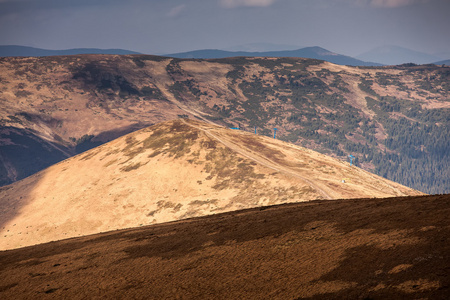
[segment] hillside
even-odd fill
[[[257,208],[163,224],[123,230],[0,252],[0,299],[85,299],[89,298],[148,299],[352,299],[447,299],[450,292],[450,230],[448,218],[450,211],[450,195],[382,199],[326,200]]]
[[[233,210],[274,204],[321,199],[330,199],[416,195],[421,193],[382,178],[338,160],[307,149],[270,138],[192,120],[177,120],[163,123],[137,131],[54,165],[30,177],[0,189],[0,249],[8,249],[70,237],[150,224],[159,223]]]
[[[135,130],[164,121],[182,117],[196,118],[253,132],[256,125],[258,134],[271,136],[277,127],[277,138],[323,152],[343,160],[350,154],[355,156],[357,166],[402,184],[427,193],[444,193],[450,190],[450,121],[450,67],[405,65],[392,67],[356,67],[340,66],[318,60],[295,58],[233,58],[209,60],[174,59],[147,55],[82,55],[33,58],[0,58],[0,184],[4,185],[26,177],[60,160]]]

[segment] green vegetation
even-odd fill
[[[160,90],[155,87],[145,86],[142,89],[141,87],[140,93],[144,96],[149,97],[153,99],[156,99],[165,100],[165,99]]]
[[[450,113],[448,109],[424,109],[419,102],[390,96],[380,96],[373,88],[374,83],[387,87],[391,86],[400,91],[411,91],[402,80],[402,74],[398,75],[381,71],[373,75],[366,73],[360,77],[354,77],[360,90],[370,95],[366,99],[368,109],[374,112],[373,116],[364,115],[360,109],[349,104],[345,95],[349,92],[348,83],[343,80],[341,74],[322,69],[314,73],[307,70],[308,63],[302,65],[288,59],[294,68],[281,66],[285,59],[274,60],[260,59],[247,60],[247,66],[255,63],[269,69],[276,82],[269,82],[263,78],[268,70],[263,70],[258,75],[246,76],[245,58],[222,60],[236,67],[226,75],[241,89],[247,100],[243,101],[237,97],[227,99],[228,106],[215,105],[212,110],[228,124],[241,124],[241,128],[252,130],[254,126],[258,126],[258,133],[271,136],[273,127],[285,128],[286,133],[278,138],[291,142],[311,146],[320,152],[335,155],[345,160],[348,154],[356,155],[355,163],[359,166],[372,166],[372,171],[387,178],[428,193],[450,192],[450,144],[449,139]],[[424,95],[428,92],[449,94],[450,72],[447,68],[432,67],[402,66],[403,70],[417,81],[417,94]],[[178,81],[178,90],[188,91],[187,84]],[[341,92],[332,92],[331,88],[336,88]],[[229,89],[236,93],[230,84]],[[267,125],[272,121],[276,122],[272,125]]]
[[[119,92],[120,96],[123,97],[129,95],[138,95],[140,94],[137,88],[129,81],[117,70],[111,68],[96,62],[90,62],[74,70],[73,75],[73,79],[82,81],[88,85],[94,85],[97,90],[106,92],[109,91]]]
[[[210,112],[210,119],[231,127],[238,126],[251,132],[256,125],[259,134],[272,136],[274,127],[281,129],[284,134],[278,133],[278,138],[291,142],[312,147],[320,152],[330,154],[346,160],[348,154],[354,154],[356,166],[363,166],[387,178],[428,193],[450,192],[449,141],[450,111],[444,108],[425,109],[419,101],[399,97],[397,93],[378,95],[376,86],[399,91],[410,96],[412,92],[427,99],[435,95],[449,95],[450,83],[450,69],[430,65],[424,66],[410,65],[396,66],[396,74],[388,69],[359,67],[363,75],[348,74],[343,71],[335,72],[324,68],[311,72],[309,67],[319,65],[320,61],[289,58],[272,59],[236,57],[209,61],[233,66],[226,76],[229,93],[224,101],[209,108],[207,94],[201,87],[202,82],[188,74],[180,65],[181,59],[172,59],[165,69],[175,82],[168,89],[179,100],[187,104],[191,101],[197,105],[203,105],[205,111]],[[99,88],[120,88],[131,93],[122,77],[104,75],[104,70],[95,65],[88,65],[79,72],[90,82],[96,82]],[[359,89],[369,96],[365,99],[371,115],[365,114],[347,98],[355,96],[350,91],[348,78],[355,80]],[[184,143],[157,139],[143,143],[147,146],[161,147],[166,143],[176,144],[172,154],[189,152],[190,137]],[[159,98],[161,93],[151,85],[138,91],[142,95]],[[140,68],[145,67],[146,56],[135,56],[132,61]],[[246,99],[240,97],[241,91]]]
[[[74,57],[16,58],[8,60],[11,72],[26,82],[16,82],[12,91],[21,101],[26,101],[32,91],[59,89],[66,95],[78,92],[88,98],[87,109],[100,109],[118,119],[127,118],[144,126],[152,122],[152,116],[164,117],[164,112],[147,112],[132,119],[133,114],[144,107],[140,101],[155,100],[167,101],[155,81],[150,67],[152,63],[161,62],[170,78],[166,83],[169,91],[186,107],[205,113],[207,118],[223,125],[253,132],[255,125],[259,135],[273,136],[273,127],[278,128],[277,138],[304,146],[347,160],[347,154],[356,156],[355,164],[390,179],[427,193],[450,193],[450,112],[448,106],[450,99],[450,67],[408,64],[392,67],[327,68],[321,61],[295,58],[254,58],[238,57],[222,59],[201,60],[204,74],[197,78],[191,69],[182,67],[184,59],[174,59],[145,55],[121,56],[94,58],[87,56]],[[172,156],[192,154],[191,147],[199,134],[179,122],[174,128],[155,129],[146,141],[136,143],[132,142],[123,150],[131,159],[147,148],[155,149],[148,157],[160,155],[162,150]],[[54,159],[32,155],[34,146],[41,155],[55,155],[56,161],[66,156],[53,153],[44,141],[39,141],[28,131],[24,134],[1,135],[4,140],[13,140],[13,144],[1,145],[2,156],[20,170],[18,178],[23,178],[25,168],[19,157],[37,157],[31,163],[30,170],[38,170],[37,165],[42,166]],[[42,98],[45,106],[36,107],[35,114],[20,112],[5,113],[0,122],[4,126],[19,125],[26,128],[37,119],[58,129],[61,120],[48,119],[53,110],[51,101],[63,101],[60,94]],[[80,152],[100,144],[92,135],[71,140],[78,147],[67,151]],[[64,65],[72,74],[56,84],[45,73],[57,71]],[[0,183],[10,182],[11,171],[0,163]],[[226,67],[226,75],[221,78],[218,71],[207,74],[208,62],[214,63],[214,68]],[[174,135],[161,134],[184,129],[188,138],[179,141]],[[235,172],[252,172],[244,166]],[[188,115],[180,112],[178,117],[184,118]],[[175,145],[169,149],[163,149],[167,145]],[[22,160],[30,164],[30,158]],[[266,150],[258,144],[260,151]],[[189,162],[195,163],[195,156]],[[7,81],[3,75],[1,82]],[[69,144],[61,140],[61,145]]]

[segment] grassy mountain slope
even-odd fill
[[[355,155],[357,166],[427,193],[444,193],[450,190],[450,138],[450,92],[450,68],[432,65],[421,66],[407,65],[392,67],[356,67],[340,66],[317,60],[294,58],[233,58],[210,60],[174,59],[142,55],[121,56],[115,55],[84,55],[36,58],[0,58],[0,127],[25,131],[33,141],[42,141],[42,156],[67,157],[140,128],[166,120],[182,117],[197,118],[232,127],[239,126],[246,131],[254,131],[255,125],[260,135],[273,135],[273,127],[278,128],[278,138],[346,160],[348,154]],[[35,169],[30,167],[36,160],[34,146],[17,135],[11,136],[9,129],[0,131],[1,181],[5,184],[32,174]],[[14,150],[23,152],[24,162],[18,166],[14,161]],[[57,159],[40,159],[42,169]]]
[[[70,237],[129,227],[164,222],[232,210],[273,204],[321,199],[331,199],[417,195],[421,193],[367,172],[361,169],[322,154],[274,139],[191,120],[175,120],[140,130],[68,159],[25,179],[0,189],[0,232],[1,236],[0,249],[13,248]]]
[[[175,222],[111,232],[0,252],[0,297],[4,299],[85,299],[89,298],[152,299],[175,299],[179,298],[206,299],[438,299],[447,299],[450,292],[448,270],[450,266],[450,229],[448,219],[450,212],[450,195],[380,199],[364,199],[309,202],[258,208]]]

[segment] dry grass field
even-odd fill
[[[450,294],[450,224],[448,218],[450,214],[450,195],[374,199],[324,200],[255,208],[184,220],[75,238],[28,247],[0,252],[0,299],[254,299],[447,299]]]

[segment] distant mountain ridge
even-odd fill
[[[220,49],[222,50],[229,51],[239,51],[256,52],[260,52],[279,51],[294,50],[302,48],[304,48],[304,46],[294,45],[285,44],[281,44],[267,43],[262,42],[258,43],[250,43],[241,45],[237,45],[225,48]]]
[[[417,51],[397,46],[390,46],[386,46],[378,47],[359,55],[355,58],[362,60],[367,60],[372,61],[386,65],[398,65],[406,63],[425,64],[437,62],[443,60],[440,57]]]
[[[78,48],[62,50],[52,50],[30,47],[26,46],[10,45],[4,45],[0,47],[0,57],[9,57],[26,56],[39,57],[46,56],[67,55],[90,54],[116,54],[120,55],[131,54],[140,54],[140,53],[133,51],[121,49],[109,49],[87,48]]]
[[[178,58],[205,59],[214,59],[234,57],[292,57],[307,58],[323,60],[340,65],[361,66],[382,66],[382,64],[364,61],[348,56],[338,54],[317,46],[312,47],[307,47],[295,50],[276,51],[258,52],[236,51],[228,51],[213,49],[196,50],[187,52],[168,54],[164,56]]]
[[[442,55],[438,56],[420,52],[405,48],[396,46],[384,46],[375,48],[369,51],[354,57],[339,54],[328,50],[318,46],[308,47],[292,50],[293,46],[285,45],[285,50],[278,50],[282,45],[256,43],[228,48],[231,50],[208,49],[204,49],[178,53],[166,54],[164,56],[176,58],[205,59],[215,59],[237,57],[292,57],[318,59],[341,65],[358,66],[371,66],[398,65],[406,63],[425,64],[448,65],[448,58]],[[78,48],[59,50],[53,50],[17,45],[0,45],[0,57],[37,57],[88,54],[126,55],[133,54],[143,54],[139,52],[123,49]],[[268,49],[261,51],[256,51],[256,49]],[[234,49],[243,49],[241,50],[232,50]]]
[[[446,59],[448,60],[437,61],[439,62],[434,62],[434,64],[439,65],[448,65],[446,66],[450,65],[450,59]]]

